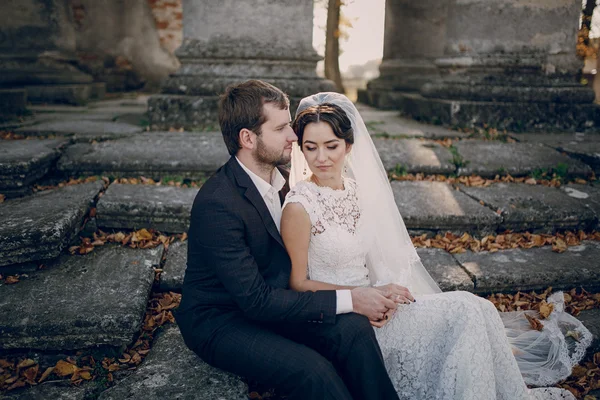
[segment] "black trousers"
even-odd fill
[[[337,316],[337,322],[333,324],[306,323],[264,324],[240,318],[227,325],[210,344],[197,352],[204,361],[216,367],[278,389],[292,400],[322,399],[341,400],[359,399],[394,400],[398,398],[385,369],[380,349],[373,330],[366,317],[351,313]]]

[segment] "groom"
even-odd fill
[[[231,157],[201,188],[193,205],[189,231],[188,258],[181,305],[175,315],[186,344],[208,363],[216,367],[279,389],[291,399],[398,399],[397,395],[385,370],[381,353],[370,322],[380,320],[397,305],[390,299],[402,289],[391,284],[383,289],[366,288],[298,293],[288,289],[291,264],[279,232],[282,202],[289,188],[286,181],[287,172],[280,167],[290,162],[292,143],[297,139],[290,125],[289,99],[282,91],[262,81],[253,80],[228,87],[219,104],[219,120],[224,140]]]

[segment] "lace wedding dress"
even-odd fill
[[[544,388],[528,389],[524,379],[530,384],[552,384],[569,375],[571,367],[583,354],[587,346],[584,342],[577,350],[568,347],[559,328],[563,295],[554,296],[556,310],[548,320],[556,319],[540,332],[527,328],[528,323],[522,313],[506,313],[502,319],[491,302],[467,292],[457,291],[416,296],[415,303],[400,306],[393,318],[382,328],[375,330],[389,374],[401,399],[447,399],[475,400],[502,399],[506,400],[527,399],[575,399],[571,393],[557,388]],[[284,204],[300,203],[309,215],[312,224],[308,263],[309,279],[340,285],[357,286],[370,286],[365,234],[356,181],[344,177],[344,190],[337,190],[319,186],[309,181],[298,181],[288,195]],[[533,338],[529,337],[523,343],[541,342],[548,343],[548,350],[557,353],[551,364],[565,363],[561,374],[541,373],[535,364],[524,362],[529,371],[522,371],[514,355],[520,356],[525,361],[529,358],[528,347],[518,348],[522,335],[539,335]],[[591,339],[582,332],[583,341]],[[505,329],[505,324],[510,324],[511,329]]]

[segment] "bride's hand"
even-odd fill
[[[408,288],[395,284],[391,283],[386,285],[375,287],[375,289],[379,290],[381,294],[399,304],[408,304],[415,301],[414,297],[413,297]]]
[[[385,313],[384,314],[384,318],[376,321],[370,320],[371,325],[375,327],[379,328],[383,327],[386,323],[390,321],[395,313],[396,310],[392,309],[390,309]]]

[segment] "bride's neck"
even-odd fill
[[[313,182],[318,186],[331,188],[335,190],[343,190],[344,188],[343,180],[342,176],[334,177],[328,179],[322,180],[320,180],[317,176],[313,174],[310,179]]]

